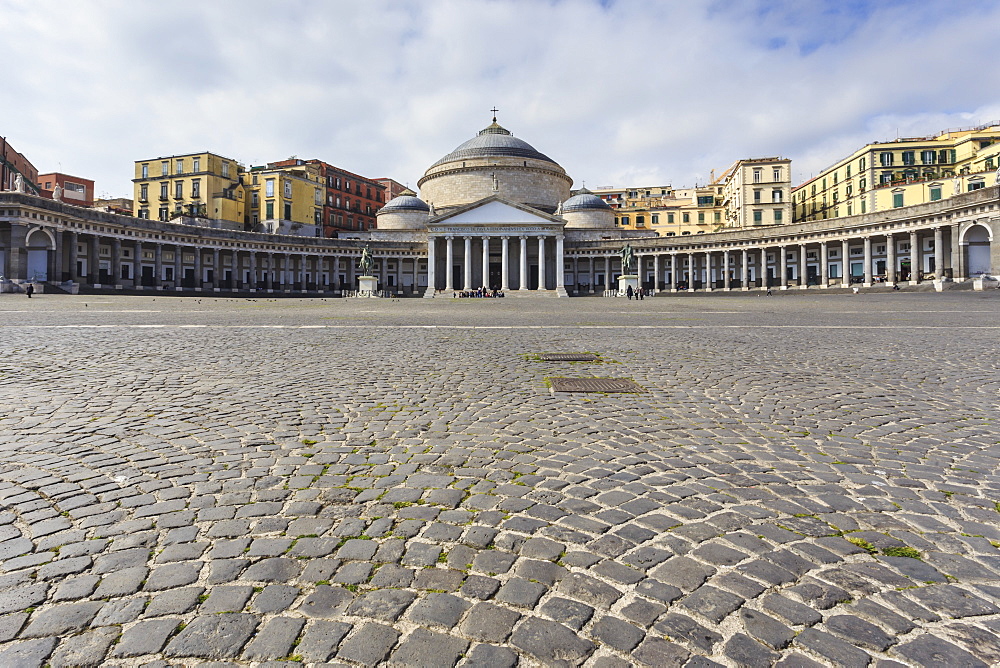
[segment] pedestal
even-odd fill
[[[639,279],[638,275],[623,275],[618,278],[618,285],[619,295],[624,295],[628,292],[628,287],[632,287],[633,293],[639,288]]]
[[[359,288],[358,297],[378,297],[378,281],[377,277],[371,276],[361,276],[359,279]]]

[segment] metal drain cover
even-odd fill
[[[566,362],[581,361],[585,361],[589,362],[596,361],[600,359],[597,355],[588,353],[544,353],[539,355],[539,359],[543,361],[562,361]]]
[[[554,377],[548,379],[554,392],[605,392],[628,393],[638,393],[645,392],[643,388],[630,379],[616,378],[558,378]]]

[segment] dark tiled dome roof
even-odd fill
[[[562,213],[583,210],[610,210],[610,206],[605,201],[588,191],[583,189],[576,195],[565,201],[562,206]]]
[[[445,163],[470,159],[489,157],[503,157],[526,158],[545,161],[556,164],[554,160],[539,152],[526,142],[513,136],[510,132],[499,125],[494,120],[492,124],[479,132],[477,136],[463,143],[450,153],[435,163],[432,168]]]
[[[397,211],[420,211],[429,212],[429,206],[419,198],[411,195],[401,195],[387,202],[379,211],[379,213]]]

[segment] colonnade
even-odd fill
[[[726,247],[720,244],[705,248],[679,249],[649,249],[650,241],[633,241],[641,285],[654,292],[699,289],[704,291],[763,288],[848,287],[852,284],[871,285],[878,282],[893,285],[902,280],[914,285],[932,276],[937,280],[944,278],[964,280],[967,270],[959,241],[957,223],[924,228],[819,240],[782,241]],[[581,248],[569,250],[568,263],[573,276],[568,289],[578,294],[617,290],[616,277],[621,274],[619,255],[603,250]]]
[[[446,292],[474,290],[478,288],[525,291],[565,291],[564,250],[564,236],[558,235],[456,235],[430,236],[428,243],[428,284]],[[444,250],[443,266],[438,261],[438,240],[443,240]],[[491,263],[491,251],[495,250],[499,241],[499,260]],[[492,266],[499,268],[499,276],[490,275]],[[477,254],[479,272],[474,277]],[[550,276],[549,264],[555,269]],[[438,269],[442,269],[443,277],[438,276]],[[546,241],[555,242],[547,247]]]

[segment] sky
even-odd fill
[[[0,133],[41,171],[59,171],[96,180],[97,195],[131,196],[134,161],[207,150],[253,166],[292,157],[317,158],[366,177],[390,177],[413,188],[428,166],[488,125],[495,106],[500,124],[563,166],[579,187],[669,185],[678,188],[704,184],[738,158],[780,156],[792,159],[794,186],[866,143],[1000,121],[999,2],[992,0],[235,0],[0,0],[0,30],[5,42],[0,88]]]

